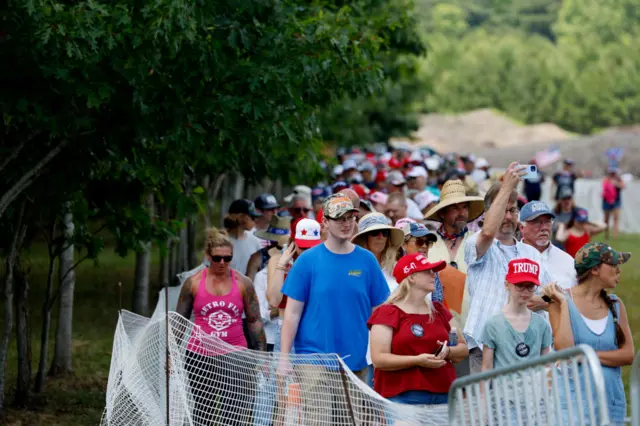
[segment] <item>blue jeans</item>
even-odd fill
[[[425,405],[448,404],[448,393],[434,393],[426,391],[407,391],[387,399],[398,403],[416,405]]]
[[[374,369],[373,365],[369,365],[368,367],[367,376],[367,380],[366,382],[369,387],[373,389],[374,385]]]

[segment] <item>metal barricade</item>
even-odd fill
[[[640,352],[638,352],[635,357],[632,365],[630,379],[630,392],[631,414],[631,426],[640,426]]]
[[[596,425],[600,426],[609,425],[609,418],[603,373],[599,359],[593,349],[586,345],[580,345],[575,347],[551,353],[533,360],[514,365],[460,378],[453,383],[449,392],[449,424],[462,426],[527,425],[547,426],[558,425]]]

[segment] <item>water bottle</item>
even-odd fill
[[[456,346],[458,342],[457,328],[453,327],[452,327],[449,332],[449,346]]]

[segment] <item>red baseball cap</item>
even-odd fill
[[[440,261],[433,263],[429,263],[426,257],[419,253],[415,253],[413,254],[405,255],[398,261],[393,271],[393,275],[397,282],[399,283],[411,275],[418,272],[429,270],[433,270],[436,272],[440,271],[446,267],[446,261]]]
[[[540,267],[538,263],[526,258],[512,259],[508,265],[508,271],[506,277],[506,281],[512,284],[532,283],[538,286],[540,285],[539,276]]]

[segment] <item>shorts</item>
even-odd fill
[[[621,200],[618,200],[613,203],[608,203],[604,200],[603,199],[602,205],[602,209],[606,212],[621,208]]]

